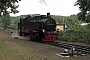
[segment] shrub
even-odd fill
[[[87,29],[87,26],[78,26],[72,29],[64,31],[60,31],[59,34],[59,40],[61,41],[74,42],[81,42],[85,43],[90,44],[90,30],[89,26],[90,28],[90,24]]]

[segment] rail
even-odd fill
[[[76,55],[89,55],[90,57],[90,46],[81,45],[77,44],[74,44],[62,42],[55,42],[51,43],[44,43],[47,44],[61,48],[68,49],[70,51],[71,51],[72,54],[72,50],[74,54],[74,51]],[[74,49],[74,50],[73,51],[73,49]]]

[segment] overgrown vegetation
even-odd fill
[[[75,27],[74,28],[63,31],[60,31],[59,34],[59,40],[61,41],[74,42],[80,42],[88,44],[90,44],[90,25],[85,26],[81,26],[79,25]]]

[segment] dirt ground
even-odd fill
[[[26,40],[18,39],[14,39],[7,35],[1,32],[0,33],[0,38],[1,36],[3,41],[4,40],[5,42],[5,40],[9,42],[14,42],[19,44],[23,46],[26,46],[32,48],[35,53],[32,54],[43,54],[43,55],[48,57],[46,58],[50,58],[52,60],[90,60],[90,57],[82,56],[75,57],[71,57],[67,58],[58,56],[55,54],[63,52],[63,50],[58,48],[55,48],[55,47],[44,44],[36,42],[34,42]],[[22,60],[30,60],[32,59],[28,59],[28,57],[31,58],[33,58],[29,56],[31,55],[26,54],[25,55],[20,58],[22,58],[26,56],[27,58]],[[42,60],[49,60],[47,59],[39,59]],[[19,59],[18,58],[18,60],[19,60]],[[38,60],[38,59],[37,58],[37,60]]]

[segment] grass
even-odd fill
[[[16,42],[10,41],[11,40],[7,38],[10,38],[6,36],[0,34],[0,60],[53,60],[48,57],[42,54],[40,54],[35,51],[31,48],[27,46],[24,46]]]
[[[4,28],[0,26],[0,29],[2,29]]]
[[[55,60],[53,58],[49,58],[49,57],[43,54],[38,53],[34,50],[32,50],[34,49],[27,46],[24,46],[16,42],[15,42],[8,40],[7,39],[0,35],[0,60]],[[87,58],[80,57],[74,58],[76,57],[73,57],[69,58],[61,58],[61,60],[90,60]],[[59,58],[58,60],[60,60]],[[1,38],[2,38],[2,39],[1,40]]]
[[[22,59],[21,60],[23,59],[28,59],[26,60],[30,59],[35,60],[45,59],[50,60],[48,58],[41,54],[38,54],[33,51],[34,50],[29,47],[25,47],[24,45],[24,47],[20,45],[17,43],[12,42],[8,41],[4,42],[6,41],[1,41],[0,39],[0,54],[1,52],[0,57],[2,60],[15,60],[13,59],[18,60]],[[2,55],[1,56],[1,54],[2,54]]]

